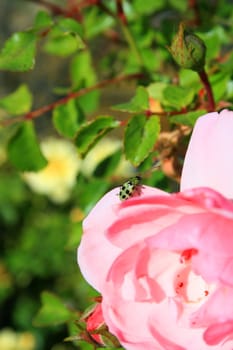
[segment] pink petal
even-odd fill
[[[207,328],[204,334],[204,338],[207,344],[220,346],[221,345],[217,345],[224,340],[227,337],[232,340],[233,338],[233,321],[230,321],[226,322],[214,324]],[[229,343],[225,344],[225,346],[222,346],[218,349],[222,349],[224,348],[227,350],[232,350],[233,348],[233,340]]]
[[[159,342],[164,350],[185,350],[187,349],[182,346],[179,346],[179,345],[172,341],[167,338],[166,338],[160,334],[156,328],[152,326],[151,329],[151,331],[156,340]]]
[[[201,211],[197,206],[190,206],[190,203],[180,198],[163,193],[163,195],[154,193],[156,194],[148,197],[141,196],[140,198],[127,202],[120,207],[117,218],[108,229],[107,236],[111,242],[123,249],[125,249],[139,241],[144,240],[149,236],[153,236],[164,228],[172,225],[178,221],[185,213]]]
[[[121,299],[116,295],[117,298],[114,303],[110,300],[104,301],[102,305],[104,318],[109,328],[110,332],[114,334],[119,340],[124,349],[129,350],[141,350],[145,349],[150,350],[164,350],[156,341],[151,334],[149,328],[147,327],[148,319],[148,314],[153,313],[153,305],[149,303],[135,303],[131,301],[125,301]]]
[[[195,324],[195,327],[207,327],[212,324],[215,324],[229,321],[233,322],[233,289],[225,286],[221,286],[214,292],[210,293],[209,297],[206,301],[197,311],[192,314],[191,319],[192,324]]]
[[[193,255],[192,260],[194,271],[200,275],[209,282],[220,281],[229,285],[233,286],[233,253],[232,249],[233,245],[233,220],[229,220],[213,213],[202,213],[184,216],[170,228],[170,227],[165,228],[155,235],[150,237],[146,241],[150,247],[176,251],[195,250],[196,254]]]
[[[83,225],[83,231],[84,231],[81,242],[78,249],[78,264],[84,277],[89,283],[91,285],[98,290],[101,291],[101,286],[106,277],[108,270],[112,263],[121,251],[120,247],[115,246],[106,238],[105,233],[106,229],[116,217],[115,207],[120,204],[118,194],[120,189],[114,189],[106,194],[96,205],[85,219]]]
[[[223,211],[228,211],[227,216],[233,218],[233,202],[222,195],[218,192],[214,190],[207,187],[197,187],[199,188],[195,188],[183,191],[184,192],[179,192],[173,195],[180,199],[182,199],[188,202],[187,204],[192,205],[192,206],[197,205],[206,209],[209,210],[219,209]]]
[[[165,297],[165,293],[156,280],[155,276],[148,273],[150,260],[150,250],[142,244],[132,246],[126,250],[117,258],[109,271],[108,281],[114,281],[115,288],[121,288],[122,293],[127,300],[131,299],[137,301],[146,301],[161,302]],[[166,264],[166,259],[162,259],[161,263],[164,269],[164,264]]]
[[[181,191],[191,188],[207,186],[218,191],[229,198],[233,198],[233,163],[231,157],[231,151],[233,148],[233,112],[226,110],[224,110],[219,113],[210,113],[198,119],[193,131],[186,155],[181,180]]]
[[[113,240],[109,240],[109,238],[106,234],[108,229],[118,218],[120,209],[125,205],[134,206],[134,202],[146,196],[157,195],[157,194],[167,196],[166,192],[147,186],[142,186],[142,190],[140,196],[131,198],[123,202],[120,201],[119,196],[119,188],[116,188],[105,195],[96,205],[85,219],[83,223],[83,234],[81,242],[78,249],[78,264],[83,275],[90,285],[99,291],[101,291],[101,287],[115,258],[122,252],[122,247]]]
[[[168,251],[149,250],[145,245],[138,243],[138,244],[124,251],[115,261],[112,266],[106,283],[103,288],[103,312],[104,318],[111,332],[116,335],[126,350],[141,350],[145,349],[154,350],[219,350],[220,343],[213,346],[206,343],[203,337],[205,326],[193,327],[191,322],[190,315],[195,314],[200,306],[206,305],[198,302],[190,303],[172,297],[172,287],[174,291],[174,277],[180,270],[180,264],[176,254]],[[216,320],[217,316],[222,317],[218,308],[223,306],[224,302],[224,289],[222,295],[216,295],[216,299],[210,307],[209,315],[204,314],[207,320]],[[150,277],[160,286],[160,290],[163,291],[163,297],[157,300],[154,298],[153,287],[150,282]],[[221,337],[221,341],[226,343],[221,344],[221,350],[232,350],[232,343],[228,339],[224,337],[225,332]],[[226,303],[222,311],[224,315],[224,310],[232,299],[231,291],[226,299]],[[143,287],[150,292],[147,297],[143,292]],[[227,317],[231,317],[232,311],[230,307],[227,313]],[[192,287],[198,289],[195,280],[193,280]],[[145,280],[141,284],[141,279],[145,276],[149,278]],[[215,301],[219,306],[215,307]]]

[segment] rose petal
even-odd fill
[[[219,324],[214,324],[207,328],[204,334],[204,338],[207,344],[211,345],[215,345],[220,346],[218,344],[226,338],[231,339],[233,338],[233,321],[227,321],[229,322],[217,323]],[[233,341],[229,342],[226,343],[225,346],[221,346],[221,349],[232,350],[233,348]]]
[[[211,324],[216,324],[220,322],[233,321],[233,289],[228,287],[223,286],[216,289],[216,291],[210,294],[209,298],[206,301],[195,313],[193,313],[190,319],[193,325],[194,323],[196,327],[207,327]]]
[[[207,186],[218,191],[229,198],[233,198],[233,163],[229,157],[230,152],[233,148],[233,139],[232,135],[233,129],[233,112],[226,110],[224,110],[219,113],[210,113],[198,119],[195,125],[185,158],[181,180],[181,191],[191,188]]]
[[[107,237],[112,243],[124,249],[139,241],[146,239],[149,236],[153,236],[164,228],[172,225],[176,222],[186,213],[203,211],[196,206],[191,206],[189,202],[174,196],[162,193],[155,194],[145,197],[143,196],[125,204],[119,209],[116,219],[110,227],[108,228]]]
[[[206,328],[200,327],[198,328],[190,327],[189,315],[199,307],[199,304],[191,303],[182,304],[177,300],[168,297],[158,302],[148,299],[138,299],[137,289],[140,284],[140,278],[134,279],[134,275],[133,271],[137,273],[136,278],[140,274],[145,274],[146,270],[138,267],[139,262],[146,253],[139,244],[122,253],[116,260],[113,265],[107,282],[103,289],[103,314],[110,331],[117,336],[124,348],[128,350],[144,350],[142,349],[159,350],[219,350],[219,346],[209,347],[203,339],[203,333]],[[144,261],[141,262],[147,266],[147,276],[154,276],[154,280],[164,284],[167,296],[169,288],[167,284],[173,285],[173,277],[169,273],[169,268],[174,276],[176,269],[176,265],[179,266],[178,260],[174,254],[162,252],[157,254],[157,258],[155,260],[155,253],[151,254],[152,262]],[[226,347],[225,350],[232,349]]]
[[[78,249],[78,264],[83,275],[90,285],[99,291],[101,291],[101,286],[107,275],[108,271],[116,257],[122,252],[122,247],[113,240],[109,240],[106,236],[107,230],[112,223],[117,221],[120,208],[125,205],[133,205],[133,203],[143,196],[149,196],[159,194],[168,195],[164,192],[154,188],[142,185],[141,196],[131,198],[123,202],[120,201],[119,196],[119,188],[116,188],[105,195],[96,205],[85,219],[83,223],[83,234],[81,242]]]
[[[106,194],[95,206],[83,222],[83,231],[84,231],[81,242],[78,249],[78,264],[83,275],[88,282],[97,290],[101,291],[101,286],[106,277],[109,268],[114,260],[122,250],[115,246],[106,238],[105,233],[106,229],[116,217],[115,207],[119,204],[119,199],[118,197],[119,189],[114,189]]]

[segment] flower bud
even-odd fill
[[[205,61],[206,47],[203,41],[196,35],[185,30],[183,23],[180,23],[178,32],[175,36],[172,42],[171,47],[168,48],[173,57],[177,64],[183,68],[190,69],[196,71],[201,71],[204,69]]]
[[[102,310],[101,301],[99,301],[91,307],[83,314],[82,319],[85,322],[86,326],[86,330],[89,337],[89,342],[92,343],[97,344],[102,347],[103,346],[113,347],[115,348],[120,346],[120,344],[116,337],[110,333],[106,324],[105,323],[103,316]],[[85,334],[83,338],[83,339],[87,341],[88,340]]]

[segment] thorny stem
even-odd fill
[[[117,12],[118,19],[120,20],[122,24],[127,25],[127,19],[124,12],[122,0],[116,0]]]
[[[117,15],[116,18],[119,22],[121,26],[121,28],[128,43],[137,60],[139,65],[142,66],[144,65],[143,59],[141,54],[139,50],[135,40],[131,32],[127,22],[127,19],[124,12],[122,0],[116,0],[117,11]]]
[[[209,82],[208,75],[207,75],[205,70],[203,69],[202,71],[198,72],[200,78],[203,84],[207,95],[208,101],[208,111],[210,112],[215,110],[215,103],[212,88]]]
[[[85,88],[81,89],[81,90],[69,93],[68,95],[52,103],[35,110],[27,113],[25,115],[16,117],[15,118],[7,119],[0,121],[0,125],[3,126],[8,126],[13,124],[17,122],[21,122],[27,120],[31,120],[37,118],[61,105],[65,104],[69,101],[73,99],[78,98],[86,94],[95,90],[101,89],[107,86],[118,83],[122,81],[134,79],[138,79],[143,77],[143,73],[133,73],[135,74],[122,75],[109,79],[104,80],[100,82],[95,85]]]
[[[194,19],[193,21],[196,26],[200,25],[201,23],[201,21],[200,17],[198,1],[196,0],[189,0],[188,3],[188,7],[193,10],[194,15]]]
[[[142,66],[144,65],[143,60],[143,59],[139,50],[137,46],[129,28],[129,27],[121,22],[121,24],[122,30],[127,41],[138,62],[139,65]]]
[[[116,14],[112,11],[100,0],[86,0],[80,1],[76,7],[74,14],[73,8],[69,9],[68,10],[59,6],[55,5],[51,3],[46,0],[26,0],[28,1],[36,3],[39,5],[42,5],[49,9],[55,15],[63,15],[69,17],[75,18],[76,20],[81,21],[82,19],[81,12],[82,8],[89,6],[95,5],[119,22],[123,33],[128,44],[135,56],[140,66],[144,65],[142,56],[134,39],[131,32],[127,22],[127,19],[124,12],[122,0],[116,0],[117,13]]]
[[[122,0],[116,0],[117,14],[112,11],[99,0],[96,5],[105,12],[119,22],[120,25],[123,33],[128,44],[135,56],[140,66],[144,66],[143,59],[135,41],[129,28],[127,21],[127,19],[124,12]]]

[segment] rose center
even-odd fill
[[[181,254],[180,259],[180,268],[178,272],[175,277],[174,284],[174,288],[176,295],[182,298],[184,302],[191,303],[199,303],[208,297],[210,290],[210,286],[201,276],[194,273],[192,269],[191,262],[191,256],[197,252],[191,251],[186,251]]]

